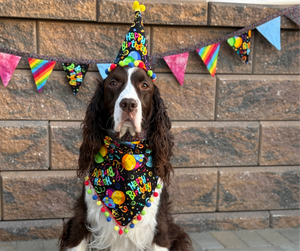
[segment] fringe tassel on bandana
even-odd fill
[[[98,206],[102,205],[101,212],[105,214],[108,222],[113,220],[117,223],[114,228],[121,236],[123,233],[123,227],[125,227],[124,232],[128,234],[129,228],[134,228],[138,221],[142,220],[142,216],[146,214],[144,207],[150,207],[155,198],[159,195],[154,189],[161,188],[161,184],[157,184],[158,178],[156,171],[152,164],[151,148],[144,141],[128,142],[117,142],[108,136],[105,136],[104,143],[99,152],[95,157],[94,166],[91,170],[89,176],[86,177],[85,185],[88,186],[87,193],[90,194],[94,193],[93,198]]]

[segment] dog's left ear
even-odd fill
[[[170,181],[170,176],[173,172],[173,168],[170,162],[171,157],[173,154],[172,149],[174,145],[173,136],[170,131],[171,127],[171,122],[166,110],[163,100],[160,95],[159,88],[155,85],[154,86],[153,105],[154,109],[153,109],[147,138],[148,138],[153,150],[153,163],[155,168],[157,169],[158,175],[168,186]]]
[[[85,174],[90,168],[93,163],[94,157],[99,151],[104,138],[106,134],[105,125],[106,121],[105,114],[103,110],[104,88],[104,81],[98,81],[98,85],[93,97],[88,105],[85,117],[82,123],[83,133],[83,141],[81,147],[80,145],[80,150],[78,162],[79,167],[77,171],[77,174],[79,177]]]

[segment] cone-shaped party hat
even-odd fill
[[[146,10],[144,5],[139,5],[138,1],[133,2],[133,8],[135,12],[135,17],[133,25],[130,27],[129,31],[126,35],[118,54],[113,64],[107,69],[106,73],[107,73],[113,70],[119,65],[123,67],[139,67],[143,69],[147,72],[148,76],[152,78],[155,82],[156,76],[151,69],[151,66],[149,60],[147,47],[147,43],[145,35],[145,32],[142,20],[141,12]]]

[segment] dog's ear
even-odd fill
[[[84,120],[82,124],[83,132],[83,140],[82,144],[80,148],[79,157],[78,163],[79,167],[77,171],[77,174],[79,177],[85,174],[89,169],[93,163],[94,157],[99,151],[104,138],[106,133],[105,126],[106,121],[105,114],[103,110],[104,86],[104,81],[99,81],[98,79],[98,84],[95,93],[87,107],[86,114]]]
[[[170,176],[173,172],[172,166],[170,162],[170,159],[173,154],[172,149],[174,145],[173,136],[170,131],[171,127],[171,122],[166,110],[166,108],[160,94],[159,90],[156,85],[154,85],[153,106],[153,110],[147,137],[153,149],[153,164],[157,169],[158,175],[165,183],[169,185]]]

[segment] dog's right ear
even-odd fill
[[[98,84],[95,92],[93,97],[88,105],[86,113],[84,120],[82,124],[83,132],[83,141],[80,150],[78,163],[79,167],[76,174],[80,177],[85,174],[90,168],[93,163],[94,157],[99,151],[104,138],[106,134],[105,125],[105,114],[103,110],[104,90],[104,81],[106,80],[101,81],[97,80]]]

